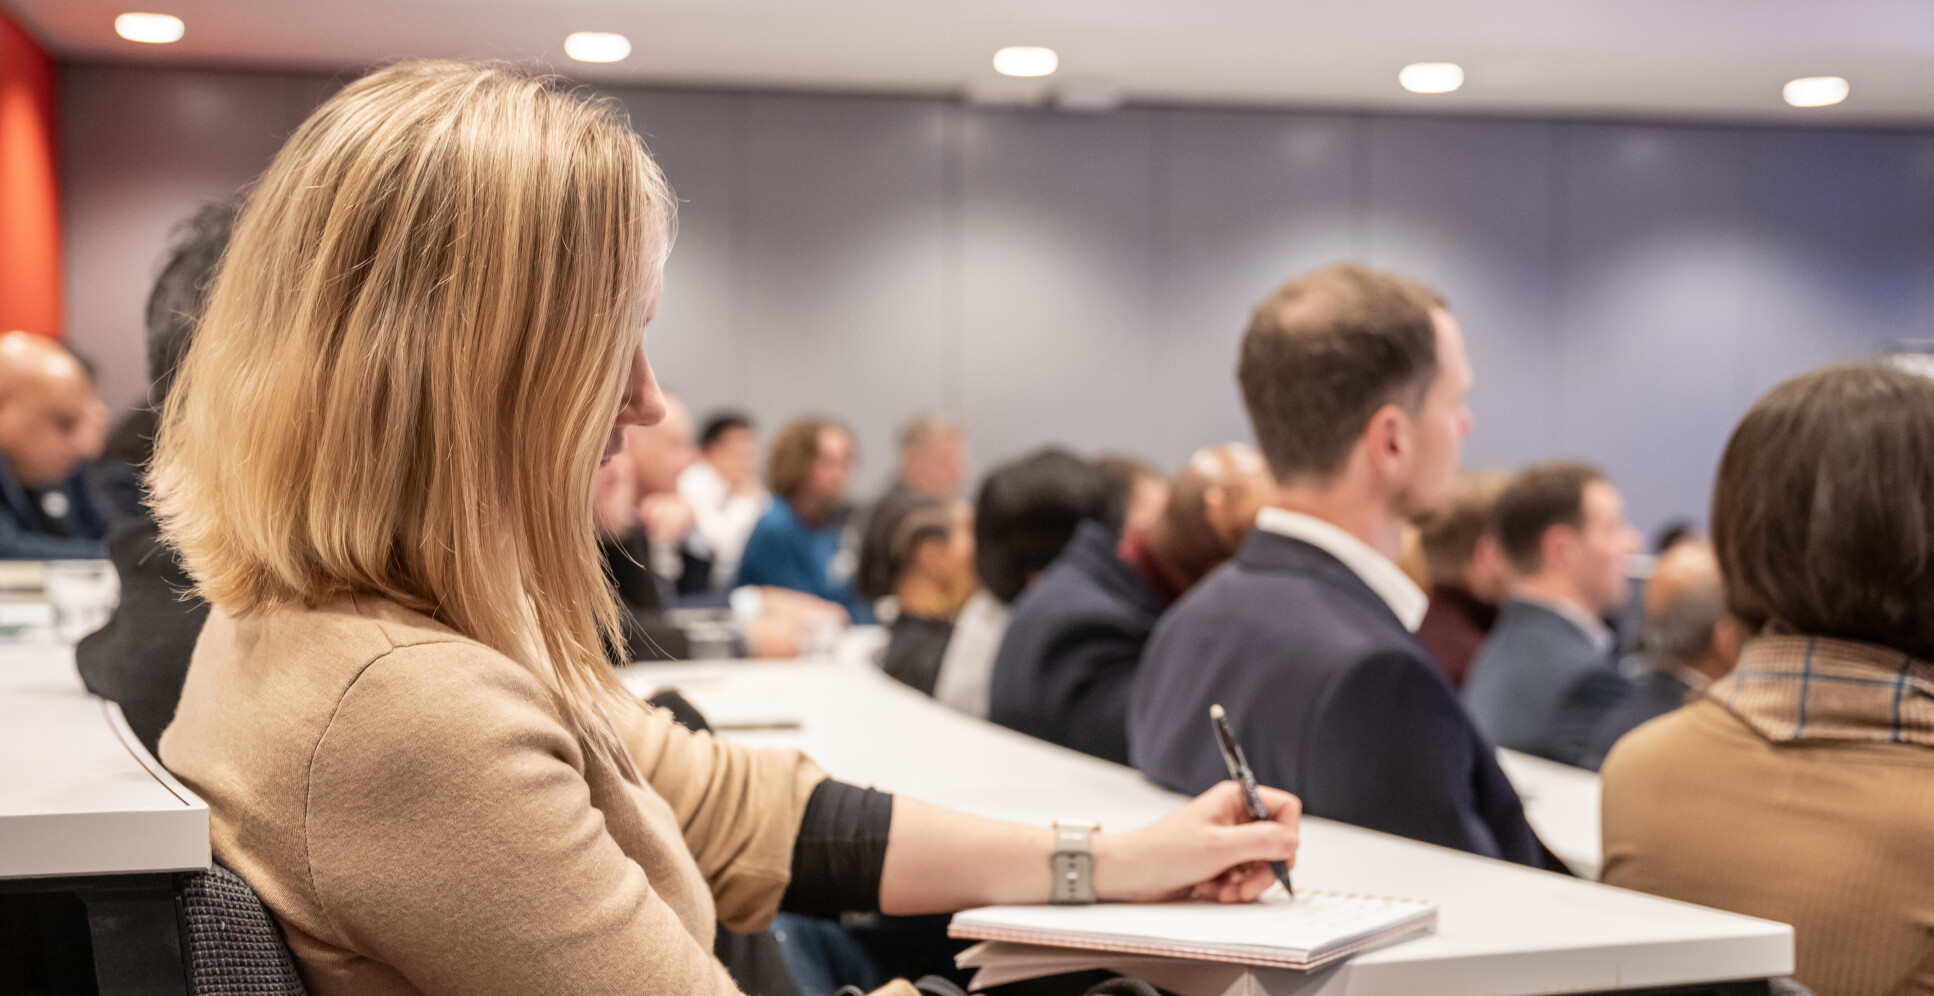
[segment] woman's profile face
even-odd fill
[[[601,467],[624,447],[624,430],[629,426],[649,426],[659,423],[666,414],[666,401],[657,384],[642,345],[632,355],[625,391],[600,461]]]

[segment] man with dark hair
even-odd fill
[[[853,582],[858,546],[845,493],[858,457],[853,435],[844,424],[825,416],[805,416],[785,425],[773,443],[766,476],[775,500],[748,537],[735,584],[771,586],[799,591],[845,606],[855,624],[874,621],[870,603],[856,593]]]
[[[969,600],[958,617],[933,691],[936,698],[959,710],[983,717],[988,715],[992,666],[1008,625],[1008,606],[1059,556],[1082,521],[1100,521],[1114,534],[1120,524],[1111,505],[1109,483],[1092,463],[1064,450],[1050,446],[992,469],[981,482],[975,505],[975,567],[982,587]]]
[[[163,542],[147,508],[138,470],[150,459],[158,416],[197,327],[220,260],[227,247],[238,212],[233,203],[208,204],[177,229],[174,244],[148,300],[146,311],[147,356],[151,381],[147,404],[126,416],[109,435],[105,457],[124,469],[124,505],[107,536],[108,553],[119,575],[121,599],[105,627],[82,639],[76,649],[77,666],[90,692],[119,703],[131,729],[151,753],[157,751],[160,734],[172,720],[195,642],[209,611],[206,603],[190,594],[192,584],[173,549]]]
[[[1504,474],[1475,472],[1464,476],[1446,509],[1419,522],[1421,548],[1431,581],[1429,607],[1416,634],[1454,687],[1461,687],[1473,658],[1494,624],[1510,580],[1508,567],[1496,534],[1493,505],[1508,479]]]
[[[1726,606],[1748,635],[1734,671],[1697,700],[1621,739],[1603,768],[1604,879],[1607,883],[1793,925],[1795,980],[1820,994],[1934,993],[1934,848],[1934,597],[1934,380],[1876,364],[1825,369],[1787,380],[1754,404],[1725,446],[1713,488],[1710,534],[1725,581]]]
[[[698,437],[699,458],[679,475],[676,491],[694,512],[698,531],[713,555],[711,580],[716,588],[728,588],[735,578],[745,544],[757,522],[769,507],[770,499],[757,478],[758,445],[752,420],[742,413],[727,410],[708,417]]]
[[[1407,279],[1348,264],[1320,270],[1286,284],[1256,308],[1241,345],[1238,375],[1252,427],[1278,488],[1240,551],[1182,598],[1158,623],[1133,683],[1128,725],[1131,760],[1156,782],[1181,791],[1199,790],[1227,776],[1207,719],[1211,704],[1223,705],[1259,780],[1299,794],[1307,813],[1528,865],[1550,862],[1527,823],[1517,796],[1414,631],[1426,610],[1426,596],[1395,564],[1406,522],[1444,507],[1456,483],[1460,448],[1472,421],[1464,400],[1472,377],[1457,323],[1435,293]]]
[[[1627,733],[1646,722],[1680,708],[1692,697],[1733,670],[1743,639],[1738,622],[1726,611],[1723,583],[1715,553],[1707,540],[1681,539],[1655,558],[1643,593],[1645,676],[1635,683],[1634,692],[1601,720],[1589,746],[1587,767],[1597,768],[1614,744]]]
[[[1097,521],[1082,522],[1064,551],[1014,605],[1008,629],[994,663],[989,718],[1004,726],[1118,763],[1127,763],[1126,718],[1130,685],[1146,642],[1162,611],[1236,550],[1262,507],[1274,498],[1274,485],[1259,454],[1247,444],[1228,444],[1197,452],[1171,486],[1163,486],[1168,499],[1143,531],[1116,536]]]
[[[1555,461],[1526,467],[1499,496],[1495,513],[1500,542],[1517,576],[1497,622],[1473,663],[1462,694],[1478,729],[1499,746],[1574,765],[1591,766],[1591,740],[1602,719],[1631,693],[1631,684],[1616,670],[1616,638],[1603,618],[1626,602],[1628,564],[1639,545],[1639,534],[1625,521],[1621,496],[1597,468],[1580,462]]]

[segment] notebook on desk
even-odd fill
[[[1088,906],[1019,906],[991,907],[955,914],[949,926],[949,936],[1034,946],[1296,969],[1313,969],[1353,954],[1433,930],[1438,916],[1435,904],[1418,900],[1305,889],[1292,899],[1274,887],[1254,904],[1223,904],[1196,901],[1159,904],[1100,904]]]

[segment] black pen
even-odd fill
[[[1229,725],[1225,711],[1220,704],[1212,704],[1210,715],[1216,738],[1231,778],[1239,783],[1247,810],[1254,821],[1267,821],[1269,816],[1260,796],[1255,777]],[[1286,863],[1282,861],[1272,861],[1270,866],[1290,897],[1295,897]]]

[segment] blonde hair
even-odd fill
[[[604,640],[617,641],[619,614],[593,538],[592,479],[622,400],[632,353],[639,348],[672,236],[674,203],[663,176],[615,103],[562,90],[555,81],[499,66],[411,61],[368,74],[327,101],[291,136],[253,192],[162,420],[150,480],[163,536],[178,549],[201,597],[238,616],[351,595],[374,595],[422,612],[527,666],[552,688],[577,733],[600,750],[616,747],[602,710],[625,693],[603,658]]]

